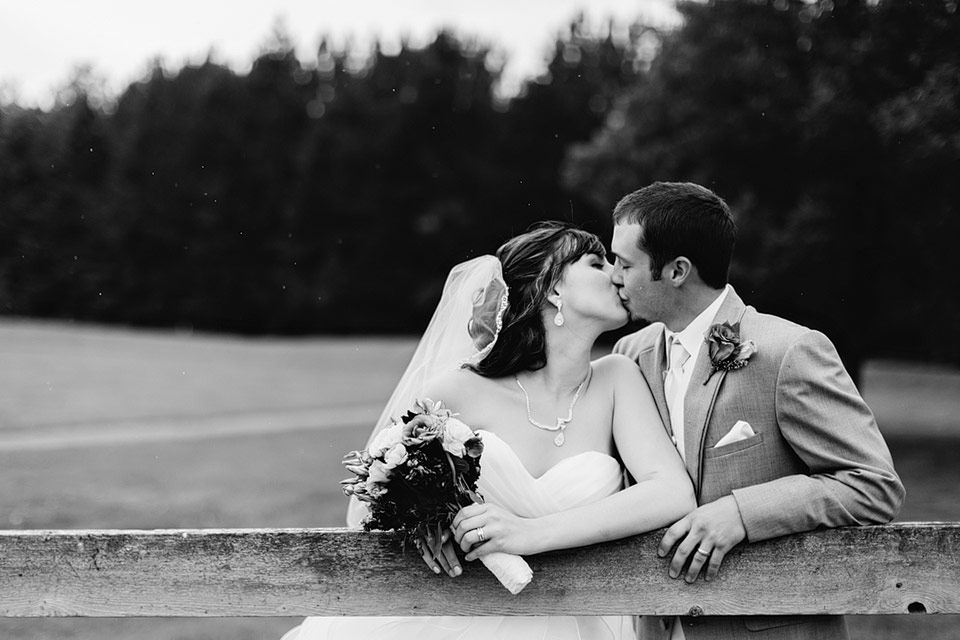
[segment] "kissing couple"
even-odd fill
[[[424,560],[437,574],[461,575],[461,564],[495,551],[524,555],[599,543],[667,527],[658,549],[671,579],[711,581],[721,570],[724,557],[734,546],[818,528],[889,522],[899,510],[905,493],[877,424],[825,335],[747,306],[727,280],[737,232],[729,206],[713,192],[696,184],[657,182],[623,197],[613,211],[614,228],[610,255],[598,237],[563,223],[544,223],[504,243],[494,256],[478,257],[453,268],[434,316],[378,425],[380,429],[422,397],[441,401],[481,435],[485,446],[478,488],[486,502],[462,508],[439,544],[420,544]],[[589,640],[738,638],[817,639],[847,638],[842,616],[660,617],[510,617],[308,618],[283,640],[399,639],[404,640]],[[647,321],[648,326],[617,341],[613,354],[590,360],[598,336],[624,326],[630,319]],[[364,507],[353,501],[347,523],[359,524]]]

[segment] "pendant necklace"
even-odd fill
[[[592,367],[578,387],[570,404],[566,418],[557,418],[556,425],[549,425],[538,422],[532,416],[529,396],[516,374],[515,379],[525,398],[526,410],[528,422],[532,425],[540,429],[553,432],[554,431],[558,432],[553,442],[558,447],[562,446],[565,440],[564,431],[570,421],[572,420],[574,407],[579,398],[584,386],[592,372]]]

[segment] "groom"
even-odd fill
[[[672,554],[668,575],[693,583],[702,572],[706,581],[715,578],[725,555],[736,545],[819,528],[887,522],[897,514],[905,493],[874,419],[843,366],[833,344],[822,334],[747,306],[727,282],[736,230],[728,205],[710,190],[691,183],[656,183],[625,196],[614,209],[614,281],[632,318],[650,321],[651,325],[620,340],[613,350],[636,360],[653,392],[662,417],[694,483],[699,507],[668,529],[658,549],[661,556]],[[806,639],[847,638],[843,616],[669,617],[645,616],[641,622],[641,638],[751,638]]]

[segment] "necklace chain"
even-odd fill
[[[526,410],[528,422],[532,425],[540,429],[552,432],[557,431],[557,435],[554,439],[554,444],[559,447],[563,445],[565,440],[564,431],[568,423],[572,421],[574,407],[577,402],[591,372],[589,371],[578,387],[570,404],[566,418],[557,417],[557,422],[554,426],[541,423],[536,420],[532,417],[530,398],[526,390],[516,374],[515,379],[525,398]]]

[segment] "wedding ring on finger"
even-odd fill
[[[480,543],[482,543],[486,541],[482,527],[478,527],[474,529],[474,531],[477,535],[479,544]]]
[[[696,554],[701,555],[705,557],[709,556],[711,553],[711,551],[703,549],[702,547],[699,547],[696,552]]]

